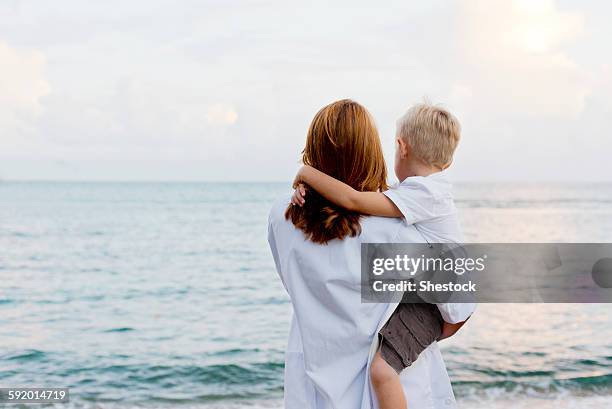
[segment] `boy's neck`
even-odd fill
[[[445,169],[438,167],[429,165],[419,161],[409,161],[402,170],[402,175],[397,175],[400,181],[402,181],[409,177],[413,177],[418,176],[425,177],[435,173],[440,172]]]

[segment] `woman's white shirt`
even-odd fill
[[[378,344],[377,334],[398,304],[361,303],[360,243],[424,243],[423,237],[414,227],[397,218],[363,217],[361,221],[362,233],[357,237],[348,237],[343,240],[334,240],[323,246],[306,240],[302,232],[283,216],[290,200],[284,199],[274,204],[269,217],[268,239],[278,273],[294,307],[285,362],[285,408],[349,409],[377,407],[369,380],[369,365]],[[434,343],[424,351],[412,365],[400,374],[410,409],[431,408],[435,409],[454,408],[456,404],[448,375],[438,345]],[[473,312],[473,304],[440,306],[451,312],[453,321],[463,321]]]

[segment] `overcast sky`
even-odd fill
[[[463,123],[463,138],[452,170],[456,180],[589,180],[612,181],[612,27],[609,23],[612,7],[608,2],[523,0],[341,2],[124,0],[118,1],[35,1],[3,0],[0,4],[0,179],[150,180],[290,180],[294,174],[309,122],[317,110],[333,100],[350,97],[365,105],[375,116],[388,160],[392,160],[395,120],[412,104],[425,97],[449,107]]]

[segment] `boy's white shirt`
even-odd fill
[[[464,239],[452,193],[452,185],[447,177],[446,172],[442,171],[424,177],[420,176],[409,177],[399,183],[394,185],[388,190],[383,193],[395,204],[402,214],[407,224],[414,224],[428,243],[463,243]]]
[[[383,193],[396,205],[404,217],[406,224],[414,225],[427,243],[452,243],[460,245],[465,242],[453,196],[451,183],[448,179],[445,171],[440,171],[427,176],[416,176],[407,178]],[[445,322],[455,323],[457,314],[456,308],[462,309],[466,304],[446,303],[437,305]]]

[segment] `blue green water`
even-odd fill
[[[281,407],[284,348],[289,327],[290,303],[277,279],[266,241],[267,214],[273,200],[289,191],[286,184],[110,183],[7,183],[0,183],[0,386],[71,387],[71,407],[104,408],[127,407]],[[482,305],[467,326],[454,338],[441,344],[459,402],[464,408],[497,407],[612,407],[612,305],[505,305]],[[511,241],[612,242],[612,185],[467,185],[457,185],[457,199],[468,241]]]

